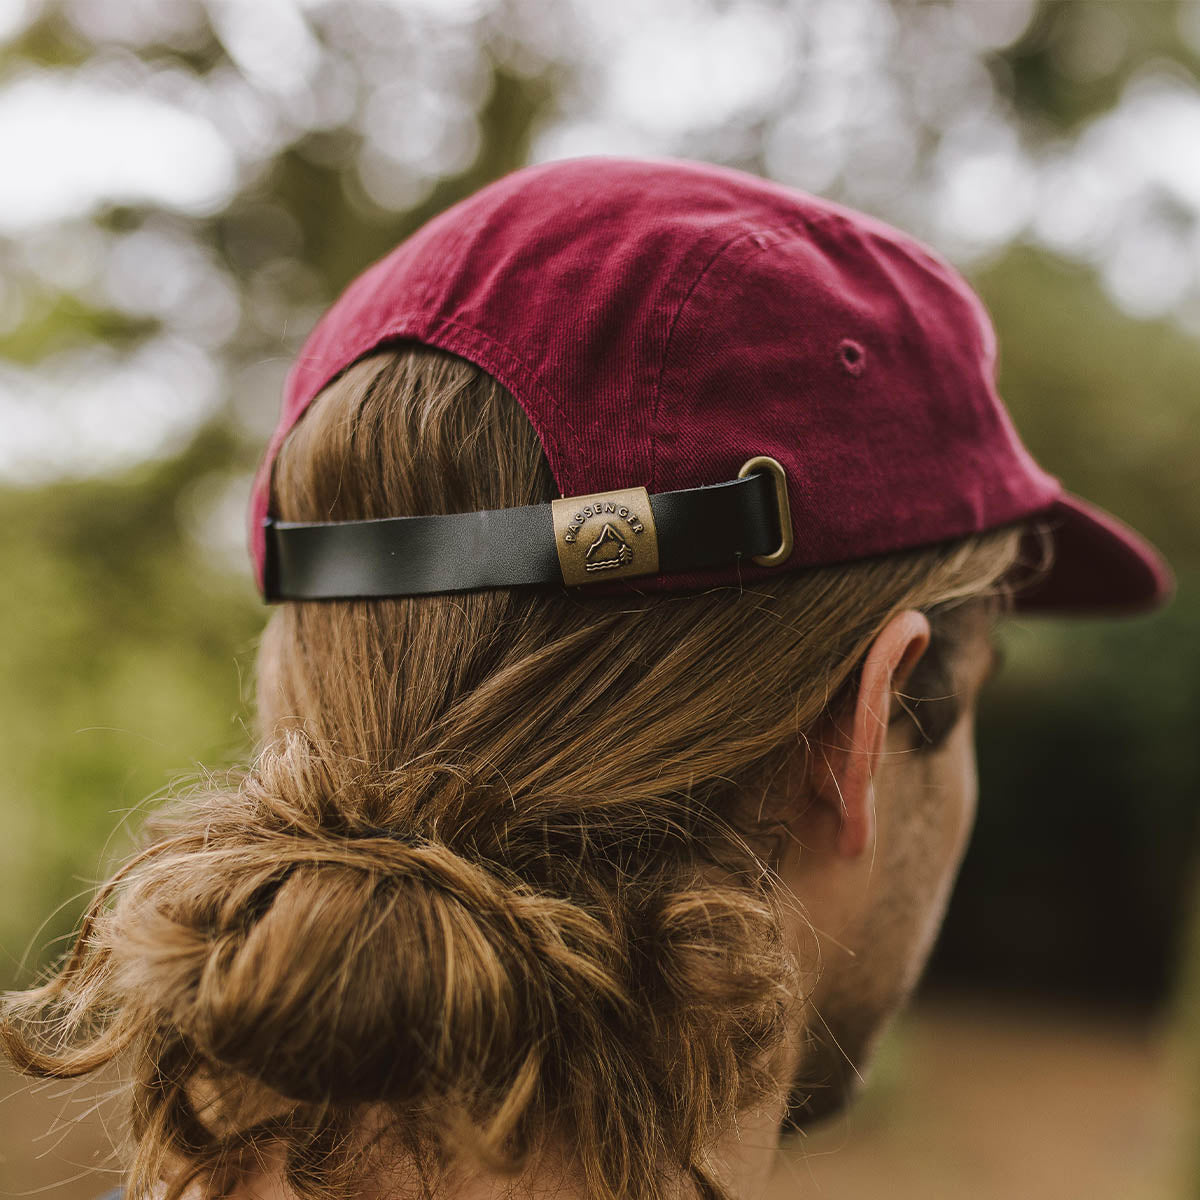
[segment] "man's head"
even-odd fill
[[[934,546],[825,566],[766,582],[631,600],[515,589],[280,605],[264,633],[257,666],[262,752],[228,784],[182,795],[154,818],[152,844],[97,901],[72,967],[50,989],[10,1008],[4,1034],[28,1067],[52,1074],[128,1052],[140,1068],[130,1088],[141,1121],[135,1171],[146,1182],[177,1169],[215,1180],[271,1148],[328,1197],[356,1196],[379,1161],[360,1146],[365,1108],[380,1116],[386,1150],[434,1180],[450,1165],[502,1172],[562,1150],[579,1195],[661,1198],[682,1178],[714,1197],[737,1195],[713,1147],[767,1112],[776,1140],[788,1091],[814,1092],[813,1110],[838,1104],[835,1052],[795,1059],[796,1041],[842,1043],[857,1061],[906,992],[928,948],[965,835],[970,801],[969,721],[957,719],[981,670],[974,614],[1001,608],[1009,575],[1031,548],[1025,527],[1013,526]],[[413,512],[458,512],[544,503],[558,491],[534,431],[511,394],[473,365],[436,350],[387,349],[346,370],[291,432],[276,461],[272,510],[288,521],[359,520]]]
[[[392,680],[404,681],[407,708],[424,708],[441,745],[423,742],[435,762],[465,746],[503,775],[506,789],[490,803],[477,794],[449,812],[427,797],[393,822],[438,820],[440,835],[458,840],[465,813],[495,839],[493,853],[557,894],[602,896],[619,940],[639,947],[638,1010],[656,1031],[648,1042],[616,1022],[580,1023],[554,1047],[578,1081],[596,1071],[625,1080],[622,1098],[644,1098],[602,1113],[609,1144],[572,1110],[585,1089],[560,1100],[555,1115],[567,1123],[578,1160],[617,1162],[660,1135],[681,1162],[736,1111],[790,1092],[797,1120],[832,1110],[847,1098],[841,1048],[862,1068],[874,1038],[907,996],[930,948],[966,838],[974,798],[973,707],[990,655],[988,635],[1011,601],[1007,583],[1019,567],[1032,577],[1048,566],[1049,543],[1020,525],[945,544],[823,568],[772,583],[620,605],[582,595],[553,604],[513,594],[352,605],[284,605],[266,632],[260,679],[260,710],[266,730],[294,727],[296,712],[320,742],[350,744],[369,759],[389,750],[398,713]],[[465,364],[416,350],[380,355],[357,365],[330,388],[280,450],[275,508],[289,521],[370,519],[390,511],[445,511],[533,503],[555,490],[513,398]],[[347,688],[346,654],[374,662],[372,703],[363,705],[363,680]],[[421,463],[449,466],[437,496],[409,491],[429,487]],[[461,699],[437,685],[453,663]],[[488,700],[486,709],[465,702],[469,684]],[[311,647],[343,647],[327,664]],[[415,426],[398,424],[395,411],[418,414]],[[507,464],[539,463],[532,478]],[[586,1002],[593,982],[564,1004]],[[599,1173],[590,1179],[591,1194],[604,1194]]]

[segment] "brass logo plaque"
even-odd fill
[[[565,585],[573,585],[657,573],[659,568],[657,534],[648,493],[644,486],[580,496],[564,497],[551,501],[557,552]]]

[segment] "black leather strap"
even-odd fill
[[[268,601],[396,596],[564,581],[556,548],[551,505],[547,504],[460,513],[324,523],[266,522],[265,596]],[[650,495],[657,533],[660,574],[730,564],[740,557],[771,553],[781,542],[773,480],[768,473],[758,472],[728,482]]]

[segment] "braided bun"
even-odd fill
[[[741,1057],[777,1038],[787,997],[776,921],[768,906],[740,889],[701,882],[691,868],[673,882],[665,866],[615,886],[610,853],[590,865],[578,844],[556,883],[550,883],[562,848],[521,844],[522,824],[513,821],[500,846],[449,845],[413,817],[413,797],[395,794],[399,779],[416,788],[461,777],[432,770],[372,774],[293,732],[263,754],[233,789],[181,797],[151,820],[155,840],[96,899],[73,960],[55,982],[9,1011],[3,1034],[35,1073],[71,1075],[122,1049],[132,1050],[145,1086],[135,1109],[134,1137],[162,1153],[143,1169],[161,1171],[167,1147],[211,1174],[246,1147],[248,1130],[290,1120],[293,1161],[304,1161],[321,1139],[342,1145],[363,1105],[384,1106],[406,1130],[500,1170],[515,1171],[551,1127],[601,1131],[615,1120],[651,1119],[682,1162],[704,1143],[717,1110],[731,1120],[754,1088]],[[22,1018],[69,1001],[72,1013],[99,1006],[113,1016],[103,1042],[66,1049],[83,1032],[63,1010],[54,1047],[37,1046]],[[539,886],[519,877],[511,863],[542,864]],[[683,1062],[694,1085],[686,1094],[670,1087]],[[377,821],[389,794],[393,813],[410,812],[409,820]]]
[[[435,842],[370,834],[348,838],[261,832],[228,845],[206,839],[174,849],[138,878],[114,915],[111,939],[119,989],[152,1005],[157,1019],[176,1027],[206,1060],[261,1080],[287,1099],[416,1103],[450,1080],[462,1088],[487,1078],[508,1091],[537,1072],[537,1037],[553,1025],[556,1001],[586,994],[599,1009],[627,1004],[620,980],[628,974],[619,948],[601,923],[574,904],[515,886],[481,864]]]

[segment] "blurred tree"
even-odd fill
[[[124,850],[125,829],[108,845],[118,821],[161,788],[171,773],[230,763],[245,747],[243,677],[261,619],[244,581],[211,569],[184,519],[191,490],[214,469],[225,469],[234,449],[229,435],[213,430],[198,438],[181,458],[139,468],[120,478],[0,493],[0,545],[10,586],[0,590],[0,679],[0,756],[6,764],[0,787],[8,834],[0,844],[0,872],[4,901],[0,932],[10,976],[32,930],[51,937],[68,934],[79,915],[74,900],[41,927],[42,918],[101,871],[101,849]]]
[[[1129,78],[1150,63],[1175,64],[1193,77],[1200,75],[1200,51],[1180,34],[1191,19],[1189,0],[1166,0],[1149,4],[1137,0],[1097,3],[1093,0],[1038,0],[1034,15],[1022,36],[996,54],[989,62],[1001,85],[1011,94],[1017,112],[1037,130],[1051,128],[1057,133],[1076,134],[1092,116],[1115,107]]]
[[[159,792],[169,776],[235,761],[248,749],[246,680],[264,614],[243,564],[231,575],[221,529],[212,526],[233,485],[242,489],[261,448],[257,429],[277,402],[278,370],[264,383],[250,370],[251,395],[235,393],[238,364],[283,364],[281,333],[296,314],[308,319],[358,271],[439,210],[527,160],[531,128],[556,91],[552,77],[523,77],[492,61],[478,110],[480,151],[463,171],[438,180],[421,204],[394,210],[370,201],[345,154],[358,140],[351,130],[307,132],[278,150],[264,171],[212,216],[182,222],[147,207],[114,204],[96,215],[97,225],[117,239],[150,226],[200,242],[246,295],[243,317],[222,352],[235,376],[226,411],[199,428],[184,451],[111,477],[0,491],[0,539],[12,588],[0,592],[0,753],[9,766],[0,789],[11,832],[0,849],[0,939],[11,974],[28,949],[35,966],[74,925],[88,880],[104,870],[97,852],[120,853],[125,834],[108,844],[117,817]],[[88,341],[129,348],[156,336],[170,319],[101,307],[75,294],[46,287],[28,297],[25,319],[0,338],[0,359],[32,365]],[[22,37],[8,47],[0,65],[77,66],[95,51],[67,18],[68,5],[48,5]],[[182,55],[178,47],[140,46],[141,61],[212,74],[232,66],[212,28],[200,21]],[[293,350],[308,327],[286,335]],[[151,243],[145,269],[158,267]]]

